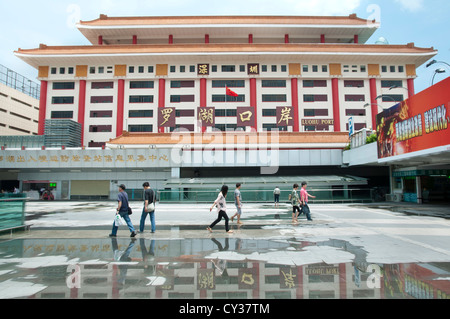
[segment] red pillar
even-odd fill
[[[253,34],[249,34],[248,39],[248,43],[251,44],[253,43]]]
[[[39,112],[38,131],[38,135],[44,135],[45,127],[46,110],[47,102],[47,93],[48,81],[41,81],[40,93]]]
[[[101,35],[99,36],[98,37],[98,45],[103,45],[103,39]]]
[[[257,130],[258,125],[257,124],[257,99],[256,82],[256,78],[250,78],[250,106],[253,107],[254,111],[255,121],[254,129]]]
[[[118,82],[118,93],[117,112],[116,133],[117,137],[121,135],[123,131],[124,113],[124,84],[125,80],[123,79],[119,79]]]
[[[377,97],[376,80],[375,78],[371,78],[369,79],[370,87],[370,95],[372,119],[372,128],[373,130],[376,129],[376,116],[378,113],[378,106],[376,98]]]
[[[84,143],[84,136],[85,120],[85,116],[86,96],[86,80],[80,80],[79,96],[78,109],[78,121],[81,125],[81,144],[83,147]]]
[[[335,133],[336,132],[340,132],[340,114],[339,95],[339,87],[338,89],[339,79],[337,78],[332,78],[332,90],[333,108],[334,128]]]
[[[285,44],[288,44],[289,42],[289,35],[287,34],[285,34]]]
[[[135,45],[137,44],[137,35],[133,35],[133,43],[132,41],[133,45]]]
[[[359,43],[359,36],[358,35],[354,35],[354,43],[357,44]]]
[[[205,34],[205,44],[208,44],[209,42],[209,34]]]
[[[299,112],[298,108],[299,104],[298,97],[298,79],[296,78],[292,78],[291,81],[291,87],[292,105],[294,113],[293,115],[294,117],[294,124],[293,131],[295,132],[299,132]]]
[[[325,35],[323,34],[321,34],[320,43],[325,43]]]
[[[206,107],[207,105],[207,82],[206,78],[200,78],[200,107]],[[202,127],[202,132],[204,132],[206,131],[206,127]]]
[[[165,79],[159,79],[158,98],[158,108],[164,108],[165,106]],[[164,127],[159,127],[161,128],[158,128],[159,133],[163,133],[164,131]]]
[[[173,44],[173,35],[169,35],[169,44]]]
[[[414,79],[412,78],[408,79],[407,80],[407,85],[408,93],[408,97],[411,98],[415,93],[414,83]]]

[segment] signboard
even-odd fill
[[[334,125],[334,120],[332,119],[302,119],[301,121],[301,125]]]
[[[353,117],[349,117],[348,122],[349,132],[349,136],[351,136],[354,132],[354,124]]]
[[[175,109],[174,107],[166,107],[162,108],[158,108],[158,126],[161,127],[175,127],[176,114]]]
[[[441,146],[450,145],[450,130],[449,126],[450,118],[450,77],[441,82],[382,112],[377,115],[377,136],[378,158],[384,158],[428,149]]]
[[[237,113],[236,111],[237,117],[237,127],[254,126],[255,124],[255,117],[256,115],[253,107],[237,107]]]
[[[277,107],[276,110],[277,127],[288,126],[293,126],[294,122],[294,109],[290,106],[285,106],[283,107]]]
[[[215,124],[215,107],[199,107],[197,108],[198,120],[199,122],[201,127],[205,127],[212,126],[212,128]]]

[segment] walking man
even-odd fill
[[[307,185],[307,183],[306,182],[302,182],[302,187],[300,191],[300,198],[302,205],[302,210],[305,214],[307,218],[308,221],[312,221],[312,219],[310,215],[310,211],[308,205],[308,197],[315,198],[317,197],[312,195],[311,195],[306,191]]]
[[[289,196],[289,200],[291,200],[292,205],[293,209],[292,214],[292,221],[293,223],[297,223],[298,222],[297,217],[300,213],[300,209],[299,205],[300,201],[299,196],[297,192],[297,190],[299,186],[296,182],[293,186],[293,189],[290,195]],[[297,210],[297,214],[296,212]]]
[[[155,192],[150,188],[150,184],[148,182],[144,182],[143,184],[144,190],[144,205],[141,216],[140,223],[140,227],[139,232],[144,233],[145,221],[148,213],[150,217],[151,227],[151,233],[154,233],[156,229],[155,220],[155,202],[154,204],[155,198]]]
[[[131,233],[130,237],[135,237],[136,233],[132,223],[129,216],[129,210],[128,196],[126,192],[125,191],[126,188],[124,184],[121,184],[118,188],[119,191],[118,196],[118,206],[115,214],[119,214],[125,221]],[[115,225],[115,222],[113,222],[112,233],[108,236],[111,237],[116,237],[118,228],[119,227]]]
[[[236,217],[237,215],[237,224],[242,224],[242,221],[241,223],[240,219],[242,212],[241,210],[242,206],[242,199],[240,189],[242,184],[238,183],[236,184],[236,188],[234,192],[235,203],[237,210],[237,212],[231,218],[232,223],[235,216]]]
[[[279,186],[276,186],[273,192],[274,196],[275,207],[278,208],[279,204],[280,190],[278,187]]]

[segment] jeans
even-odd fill
[[[220,222],[223,217],[225,220],[225,228],[227,232],[229,231],[229,227],[228,225],[229,219],[225,211],[221,210],[220,210],[218,214],[218,218],[209,226],[211,229],[219,222]]]
[[[120,213],[121,216],[125,221],[131,233],[133,233],[135,230],[132,223],[130,218],[128,214],[129,213]],[[113,221],[112,233],[110,234],[115,235],[117,234],[118,226],[117,227]]]
[[[307,220],[310,220],[311,222],[312,218],[311,217],[309,208],[307,204],[304,204],[302,207],[302,212],[305,213],[305,214],[307,218]]]
[[[151,227],[151,231],[152,233],[155,232],[156,225],[155,224],[155,213],[154,211],[150,212],[146,212],[145,209],[145,208],[143,208],[140,221],[140,232],[142,232],[144,231],[145,221],[148,213],[150,216]]]

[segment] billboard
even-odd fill
[[[450,118],[450,76],[448,78],[421,92],[404,101],[397,104],[390,108],[385,110],[377,115],[377,133],[378,159],[415,152],[441,146],[450,145],[450,130],[449,126]]]

